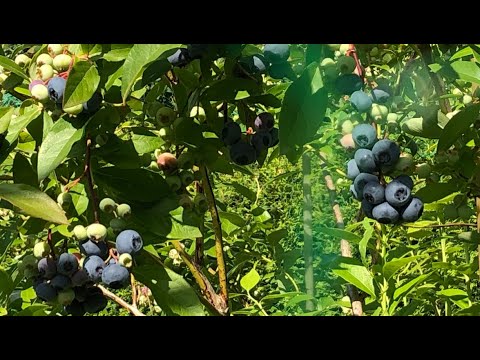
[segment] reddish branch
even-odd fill
[[[48,228],[47,241],[51,250],[51,254],[53,259],[56,260],[56,256],[54,247],[52,239],[52,230]]]
[[[107,297],[115,302],[132,313],[135,316],[147,316],[144,314],[139,310],[135,307],[129,304],[119,297],[113,293],[111,292],[101,285],[97,285],[98,288],[102,291],[103,295]]]

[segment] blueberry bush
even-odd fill
[[[479,315],[478,264],[480,196],[479,145],[480,48],[466,44],[108,44],[4,44],[0,51],[0,315],[18,316],[145,315],[178,316],[233,315]]]

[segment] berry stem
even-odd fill
[[[132,292],[132,306],[136,308],[137,308],[137,291],[135,280],[135,278],[132,272],[130,275],[130,276]]]
[[[92,201],[94,218],[94,223],[99,223],[99,219],[98,202],[94,188],[94,183],[92,178],[91,167],[91,146],[92,142],[89,132],[86,138],[86,147],[85,168],[84,172],[87,178],[90,195]]]
[[[220,287],[220,293],[226,303],[228,302],[227,275],[224,257],[221,224],[219,216],[211,183],[209,178],[208,171],[205,165],[201,165],[200,169],[203,181],[202,181],[208,203],[215,235],[215,245]]]
[[[51,254],[53,259],[56,260],[55,248],[54,247],[52,240],[52,230],[48,228],[47,241],[51,250]]]

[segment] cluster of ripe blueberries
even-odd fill
[[[143,248],[143,240],[139,233],[129,229],[120,231],[116,237],[115,248],[109,248],[106,240],[108,232],[107,227],[99,223],[92,223],[86,227],[79,225],[75,226],[73,230],[74,237],[78,240],[80,253],[63,252],[57,257],[48,241],[41,241],[34,245],[33,255],[27,255],[22,261],[20,268],[26,277],[33,279],[34,289],[38,298],[47,303],[63,305],[67,313],[74,315],[82,315],[87,312],[96,313],[104,309],[107,304],[107,299],[99,288],[94,285],[100,283],[112,289],[119,289],[128,286],[130,282],[130,269],[134,262],[134,256]],[[106,213],[115,214],[115,219],[127,219],[131,214],[131,207],[127,204],[117,205],[111,198],[105,198],[100,203],[100,209]]]
[[[412,194],[414,184],[412,179],[407,175],[401,175],[386,184],[383,175],[393,170],[400,157],[400,149],[397,143],[387,139],[378,140],[376,130],[371,124],[359,124],[352,131],[353,140],[358,148],[353,157],[347,164],[347,177],[354,181],[350,188],[355,199],[359,200],[363,211],[367,217],[374,219],[383,224],[396,224],[402,222],[415,222],[421,217],[423,210],[423,202]]]

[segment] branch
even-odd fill
[[[424,63],[434,86],[436,94],[440,97],[445,94],[445,87],[443,81],[439,75],[431,71],[429,65],[433,64],[433,57],[432,50],[429,44],[418,44],[418,49],[419,49]],[[445,114],[451,111],[451,107],[448,99],[439,99],[439,103],[440,105],[441,111]]]
[[[202,220],[200,224],[200,231],[202,234],[202,236],[195,239],[195,262],[200,265],[204,264],[203,263],[204,253],[204,223],[205,217],[203,213],[202,218]],[[201,186],[199,181],[196,181],[196,192],[199,193],[204,193],[202,186]]]
[[[135,308],[137,308],[137,290],[135,282],[135,278],[132,272],[130,275],[130,276],[132,292],[132,306]]]
[[[340,207],[336,199],[336,191],[334,183],[332,178],[328,171],[328,170],[324,161],[321,161],[322,172],[324,176],[330,199],[330,203],[332,207],[336,222],[337,228],[343,229],[345,226],[343,218]],[[363,316],[363,305],[360,296],[356,287],[350,284],[347,284],[347,289],[348,295],[350,299],[352,307],[352,312],[354,316]],[[352,257],[352,254],[350,244],[347,240],[343,239],[340,241],[341,255],[345,257]],[[324,153],[320,158],[325,158]]]
[[[98,200],[95,193],[94,189],[94,185],[92,177],[90,160],[91,158],[91,146],[92,142],[91,139],[90,134],[87,134],[86,141],[86,149],[85,164],[85,168],[84,172],[87,176],[88,186],[92,202],[93,208],[94,218],[94,222],[99,223]]]
[[[308,151],[304,151],[302,158],[303,186],[303,231],[304,247],[303,251],[305,266],[304,274],[305,290],[307,294],[314,298],[315,292],[314,272],[313,265],[313,242],[312,217],[311,176],[311,155]],[[314,311],[315,307],[313,300],[306,300],[305,309],[308,311]]]
[[[57,260],[56,259],[55,249],[52,240],[52,231],[50,227],[48,230],[47,239],[47,241],[51,250],[51,253],[53,260]]]
[[[476,205],[477,225],[477,232],[480,232],[480,197],[476,197],[475,199]],[[478,256],[479,270],[480,268],[480,245],[478,245]],[[480,274],[480,269],[479,271],[479,276]]]
[[[203,165],[199,168],[202,174],[203,186],[208,203],[212,219],[213,228],[215,233],[215,246],[219,277],[220,291],[221,295],[226,303],[228,301],[227,276],[223,250],[222,235],[222,231],[221,224],[215,201],[213,190],[211,185],[206,166]]]
[[[144,314],[135,307],[129,304],[119,297],[101,285],[97,285],[98,288],[102,291],[103,295],[109,298],[121,306],[129,311],[135,316],[147,316]]]
[[[187,266],[191,272],[200,288],[202,294],[206,301],[221,315],[226,315],[228,312],[228,305],[226,301],[220,296],[216,293],[211,284],[201,270],[200,267],[184,250],[181,243],[177,240],[173,240],[172,244],[178,252]]]

